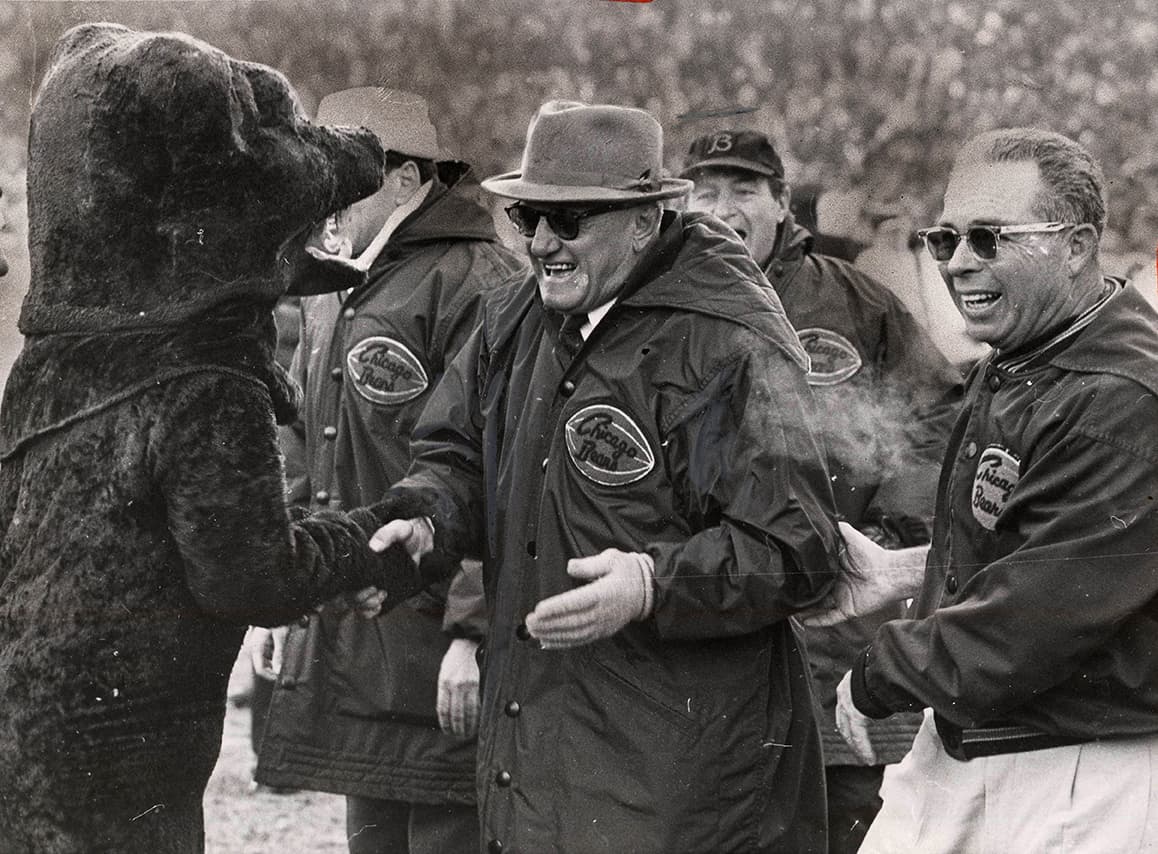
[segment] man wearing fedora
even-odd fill
[[[366,86],[327,95],[318,107],[320,124],[362,126],[374,131],[387,152],[383,189],[327,222],[321,251],[347,260],[299,286],[304,324],[292,369],[305,392],[299,433],[282,434],[288,469],[305,472],[291,484],[294,502],[313,509],[357,506],[375,500],[408,469],[410,433],[435,384],[477,321],[485,292],[524,267],[497,239],[489,213],[439,177],[448,171],[424,100],[413,94]],[[355,854],[387,852],[473,852],[478,850],[478,823],[473,780],[478,700],[476,649],[485,625],[478,562],[450,582],[423,592],[386,614],[365,621],[350,608],[333,604],[289,630],[255,777],[266,785],[328,791],[346,795],[349,850]]]
[[[963,389],[962,378],[892,293],[845,261],[813,252],[813,236],[796,222],[789,206],[791,194],[781,158],[766,135],[752,130],[724,128],[701,136],[692,143],[682,176],[695,181],[687,209],[716,215],[739,234],[776,292],[811,359],[808,381],[820,410],[835,498],[842,518],[890,549],[928,543],[941,459]],[[885,765],[900,761],[908,751],[920,723],[920,715],[899,715],[873,725],[871,736],[875,755],[866,761],[846,744],[835,723],[836,684],[881,623],[903,616],[903,605],[892,602],[880,612],[827,628],[809,628],[806,633],[822,719],[829,813],[829,852],[855,852],[880,807],[879,789]]]
[[[837,574],[839,544],[821,445],[812,431],[806,355],[772,291],[736,236],[712,217],[665,210],[661,202],[686,194],[690,182],[661,176],[662,130],[651,114],[633,108],[554,101],[543,105],[529,127],[521,169],[483,181],[483,188],[513,201],[507,213],[523,237],[532,272],[513,279],[487,303],[482,323],[450,366],[415,430],[413,466],[386,498],[423,506],[377,531],[371,548],[402,541],[417,559],[435,547],[482,555],[490,617],[483,657],[478,787],[484,844],[488,852],[698,852],[823,850],[825,825],[821,756],[803,650],[788,617],[822,599]]]

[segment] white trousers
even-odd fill
[[[1158,852],[1158,735],[1096,742],[958,761],[945,753],[929,709],[909,755],[899,764],[886,769],[881,791],[883,805],[860,849],[860,854],[1030,854],[1034,852],[1079,852],[1093,854],[1117,854],[1121,852]]]

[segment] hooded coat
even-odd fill
[[[331,292],[303,300],[304,332],[292,371],[305,390],[301,439],[295,431],[282,430],[287,461],[306,473],[295,486],[295,501],[315,507],[354,507],[378,497],[405,474],[410,462],[410,435],[447,365],[476,327],[486,295],[524,266],[499,243],[489,213],[458,190],[436,182],[423,204],[402,222],[370,269],[367,282],[343,297]],[[327,608],[291,627],[255,777],[264,783],[415,803],[474,802],[475,741],[442,733],[436,714],[436,689],[441,661],[452,636],[481,639],[486,629],[477,561],[453,582],[433,587],[370,622],[343,608]]]
[[[788,616],[823,599],[835,576],[838,542],[822,449],[814,434],[804,352],[772,291],[736,236],[711,217],[667,212],[657,244],[638,262],[616,302],[568,364],[556,352],[561,319],[541,306],[534,277],[523,278],[487,304],[487,314],[434,393],[415,432],[415,464],[393,494],[445,499],[429,510],[441,535],[483,555],[490,624],[483,663],[478,786],[484,841],[493,852],[637,852],[822,851],[825,847],[823,773],[806,661]],[[649,553],[656,564],[653,615],[601,641],[568,650],[542,650],[522,622],[539,600],[573,588],[566,561],[611,547]]]
[[[219,750],[228,676],[247,623],[278,624],[341,592],[375,584],[400,597],[421,587],[422,580],[404,553],[373,554],[365,541],[386,515],[367,510],[292,520],[286,508],[274,421],[294,417],[296,392],[274,363],[273,305],[286,286],[277,268],[280,246],[311,222],[373,191],[381,183],[383,153],[369,132],[316,129],[305,121],[284,78],[270,68],[244,63],[180,34],[140,33],[96,23],[69,30],[58,44],[33,109],[28,167],[31,285],[19,322],[26,343],[7,381],[0,420],[0,845],[7,852],[193,852],[203,850],[202,794]]]

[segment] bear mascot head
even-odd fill
[[[220,744],[228,675],[247,624],[279,625],[338,595],[375,585],[397,603],[423,587],[423,577],[400,545],[378,555],[367,546],[370,534],[393,515],[365,508],[306,514],[287,510],[275,422],[293,419],[296,391],[275,361],[274,307],[299,263],[318,261],[303,248],[311,225],[376,190],[383,180],[384,154],[370,131],[312,126],[283,75],[180,34],[135,32],[109,23],[72,28],[59,42],[36,98],[30,130],[28,184],[31,283],[19,322],[26,342],[7,382],[0,420],[0,837],[11,851],[202,851],[202,798]]]

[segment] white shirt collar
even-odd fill
[[[585,322],[580,328],[580,333],[585,342],[593,330],[602,320],[617,301],[614,297],[613,299],[597,307],[589,312]]]

